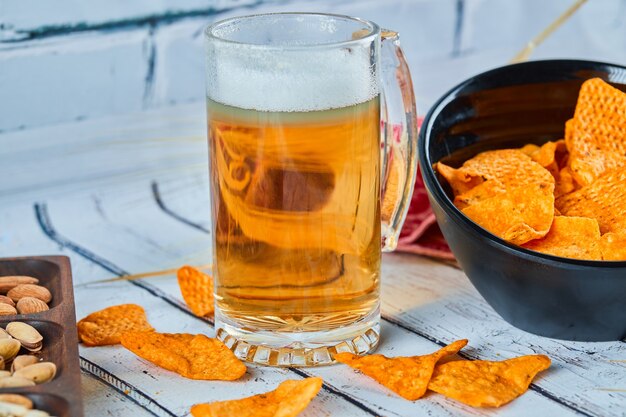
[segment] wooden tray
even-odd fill
[[[72,279],[69,259],[64,256],[40,256],[36,257],[6,258],[0,259],[0,276],[15,275],[27,275],[39,278],[39,284],[49,289],[53,297],[49,304],[50,310],[40,313],[11,316],[0,316],[0,326],[4,328],[10,321],[22,321],[35,327],[43,336],[43,348],[37,356],[44,360],[54,362],[57,367],[57,374],[52,381],[31,387],[0,389],[0,393],[19,393],[27,396],[35,403],[35,408],[46,411],[55,417],[84,417],[83,410],[76,324]]]

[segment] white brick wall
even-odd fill
[[[86,2],[79,0],[0,0],[0,131],[126,112],[203,99],[204,83],[203,28],[211,21],[235,15],[279,11],[315,11],[347,14],[373,20],[383,26],[399,31],[413,75],[419,110],[423,113],[434,100],[455,84],[476,73],[507,63],[519,49],[565,9],[574,0],[286,0],[93,0]],[[534,53],[533,58],[561,57],[594,59],[626,64],[626,0],[597,0],[589,2]]]

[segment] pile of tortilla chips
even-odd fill
[[[439,363],[443,359],[457,353],[467,344],[467,340],[459,340],[429,355],[391,358],[378,354],[359,357],[349,353],[339,353],[334,356],[337,361],[344,363],[370,377],[407,400],[414,401],[423,397],[428,389],[474,407],[499,407],[510,402],[526,392],[535,376],[550,366],[551,360],[546,355],[528,355],[502,361],[464,360],[457,360]]]
[[[626,260],[626,94],[598,78],[594,78],[582,83],[574,115],[565,125],[565,139],[538,146],[530,144],[518,149],[506,149],[483,152],[468,160],[460,168],[453,168],[438,162],[434,168],[449,182],[455,197],[453,202],[462,212],[479,225],[506,241],[540,252],[562,257],[591,260]]]

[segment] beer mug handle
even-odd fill
[[[398,32],[383,30],[381,37],[381,78],[382,82],[381,101],[381,190],[382,250],[388,253],[396,248],[401,229],[409,208],[414,187],[417,168],[417,119],[414,92],[409,69],[400,45]]]

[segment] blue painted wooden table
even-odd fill
[[[102,108],[86,106],[76,111],[67,102],[78,98],[63,95],[63,89],[52,90],[46,83],[72,82],[57,73],[39,87],[59,95],[42,105],[27,84],[12,76],[10,63],[23,58],[30,47],[37,49],[33,57],[59,59],[83,47],[52,36],[44,41],[26,40],[26,49],[16,49],[14,43],[0,43],[0,146],[0,255],[7,256],[62,254],[72,258],[78,318],[109,305],[131,302],[144,306],[158,331],[214,334],[212,321],[195,317],[184,305],[174,275],[110,284],[93,284],[104,278],[210,262],[209,212],[204,107],[201,88],[203,60],[198,32],[206,23],[206,17],[192,15],[171,24],[149,28],[140,25],[113,33],[84,32],[79,43],[97,35],[106,47],[146,38],[148,64],[136,104],[120,100],[118,115],[103,115],[116,110],[109,91],[102,91]],[[344,366],[309,369],[276,369],[251,366],[241,382],[190,381],[151,365],[118,346],[80,349],[87,416],[186,416],[192,403],[243,397],[273,389],[280,381],[314,375],[324,378],[324,387],[302,416],[466,416],[489,415],[516,416],[626,416],[626,342],[599,343],[567,342],[537,337],[511,327],[495,314],[469,283],[462,271],[448,264],[416,256],[393,254],[384,256],[382,277],[382,339],[379,352],[390,356],[423,354],[459,338],[469,338],[466,357],[499,360],[519,355],[539,353],[552,357],[553,367],[538,377],[527,394],[501,409],[475,409],[434,394],[414,403],[405,400]],[[398,1],[367,1],[355,2],[289,2],[254,5],[244,13],[280,10],[321,10],[363,16],[402,32],[422,112],[444,91],[473,73],[503,64],[570,1],[510,1]],[[577,57],[626,63],[624,38],[609,39],[608,34],[624,34],[624,19],[606,23],[594,7],[565,26],[536,51],[535,57]],[[243,10],[230,10],[216,17],[241,14]],[[13,82],[24,91],[25,99],[14,92]],[[80,84],[87,75],[75,73],[75,82]],[[111,68],[122,71],[124,65],[111,61]],[[36,81],[39,69],[27,75]],[[624,1],[612,2],[618,11]],[[75,67],[66,67],[71,76]]]

